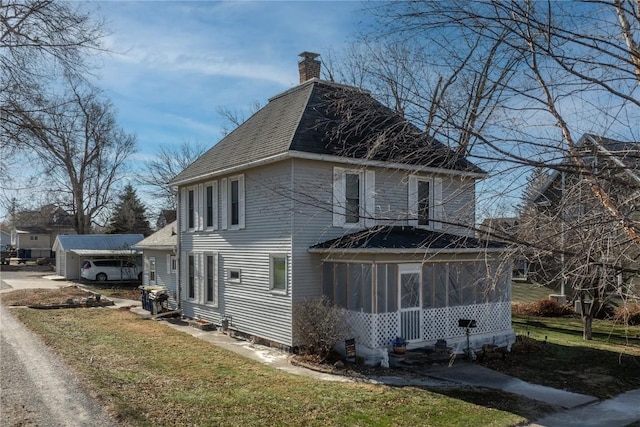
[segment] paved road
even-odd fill
[[[61,360],[47,349],[39,338],[30,332],[5,308],[0,305],[0,425],[8,427],[19,426],[88,426],[104,427],[116,425],[93,398],[87,393]],[[2,289],[7,289],[7,284],[3,283]]]

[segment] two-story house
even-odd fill
[[[305,52],[299,66],[301,84],[270,99],[269,103],[173,179],[179,191],[178,225],[179,277],[179,298],[184,315],[220,322],[226,317],[238,331],[290,347],[298,345],[293,326],[294,306],[298,301],[326,296],[346,310],[359,355],[372,360],[397,336],[405,337],[410,347],[431,344],[442,338],[461,352],[466,345],[465,328],[459,327],[459,319],[475,319],[478,327],[471,332],[472,347],[487,343],[507,345],[514,339],[510,310],[510,267],[502,264],[502,246],[474,239],[475,181],[484,177],[484,172],[437,141],[427,138],[399,115],[386,108],[360,89],[320,80],[318,55]],[[355,110],[361,118],[371,111],[371,121],[351,122]]]
[[[526,218],[520,221],[528,226],[522,228],[522,241],[531,242],[535,250],[529,249],[532,277],[537,282],[555,285],[563,295],[573,297],[586,292],[588,298],[602,298],[601,292],[618,288],[615,292],[638,296],[638,291],[629,286],[637,279],[640,269],[638,243],[624,228],[638,229],[640,198],[640,142],[615,140],[586,133],[577,143],[579,162],[568,157],[551,172],[532,196]]]
[[[54,256],[52,252],[52,246],[55,240],[58,235],[76,234],[73,224],[73,217],[61,208],[52,204],[42,206],[39,210],[26,210],[17,213],[13,221],[14,222],[11,234],[11,244],[17,251],[18,259],[24,259],[49,258]]]

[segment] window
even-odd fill
[[[346,173],[345,176],[346,181],[345,196],[345,223],[350,224],[354,224],[359,223],[360,219],[360,175],[356,173]]]
[[[436,229],[442,229],[442,224],[440,221],[443,215],[442,198],[442,179],[410,175],[408,181],[408,223],[412,226],[426,227]]]
[[[227,277],[230,282],[240,282],[241,278],[241,273],[239,269],[229,269],[227,272]]]
[[[38,236],[30,236],[30,240],[34,240],[32,241],[38,240]]]
[[[189,191],[188,189],[188,203],[187,207],[188,211],[188,228],[190,229],[194,229],[195,227],[195,194],[194,190],[190,189]]]
[[[167,271],[173,273],[177,272],[177,257],[174,255],[169,255],[169,267]]]
[[[217,304],[217,294],[216,279],[217,275],[216,262],[216,255],[210,253],[205,255],[205,304]]]
[[[243,229],[245,226],[245,200],[244,175],[239,175],[233,177],[222,179],[221,183],[222,191],[222,229]]]
[[[238,180],[230,180],[230,212],[231,220],[230,225],[235,226],[239,225],[239,185]]]
[[[327,262],[323,264],[323,293],[327,298],[338,306],[353,311],[358,311],[368,313],[372,313],[375,306],[373,302],[374,301],[372,272],[372,264],[348,263],[337,263]]]
[[[374,171],[355,170],[351,170],[340,168],[334,168],[333,183],[333,225],[343,227],[363,226],[368,227],[375,225],[375,176]]]
[[[155,285],[156,279],[156,258],[154,257],[150,257],[148,258],[149,262],[149,284],[151,285]]]
[[[430,187],[430,183],[427,181],[421,180],[417,182],[418,186],[418,225],[428,225],[430,216],[429,213],[429,209]]]
[[[188,288],[187,295],[189,299],[195,299],[195,257],[193,254],[189,254],[188,257],[188,284],[187,282]]]
[[[205,207],[204,205],[205,213],[204,211],[205,228],[210,229],[216,229],[218,220],[217,219],[217,189],[217,181],[215,181],[205,185],[204,190],[205,193],[203,199],[204,199]]]
[[[287,265],[287,258],[286,254],[274,254],[270,256],[270,289],[275,292],[280,293],[286,293],[287,291],[288,272]]]

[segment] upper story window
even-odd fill
[[[417,182],[418,198],[418,225],[429,225],[430,213],[429,211],[431,194],[430,189],[430,181],[420,180]]]
[[[221,183],[222,205],[222,229],[243,229],[245,226],[245,183],[244,175],[239,175],[228,178],[222,179]]]
[[[187,202],[188,228],[193,230],[195,227],[195,189],[189,189],[187,193],[188,194],[187,198]]]
[[[441,218],[442,220],[442,179],[410,175],[408,182],[408,221],[409,225],[439,229],[442,227]]]
[[[360,220],[360,199],[361,195],[360,180],[360,173],[345,173],[345,223],[350,224],[357,224]]]
[[[209,183],[205,184],[204,191],[204,214],[205,228],[210,229],[216,229],[218,220],[217,215],[217,207],[218,191],[217,180]]]
[[[333,172],[333,225],[345,227],[369,227],[375,225],[375,175],[373,171],[369,171],[354,169],[347,169],[335,167]]]

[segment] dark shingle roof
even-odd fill
[[[432,231],[414,227],[392,226],[380,226],[363,230],[311,246],[311,250],[334,250],[338,251],[345,250],[413,250],[420,251],[453,249],[457,250],[464,249],[500,249],[506,247],[503,243],[478,239],[471,237],[461,236],[445,233]]]
[[[251,117],[174,178],[173,183],[188,182],[226,169],[294,151],[385,161],[479,173],[483,171],[439,142],[428,138],[412,125],[359,89],[313,79],[270,99],[269,103]],[[348,117],[354,118],[350,123]]]

